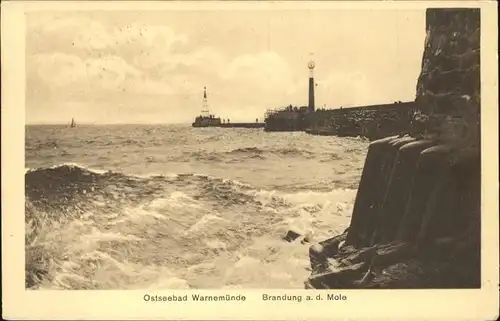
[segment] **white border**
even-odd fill
[[[1,16],[2,34],[2,252],[3,314],[4,318],[41,319],[171,319],[221,320],[248,319],[285,320],[304,319],[326,320],[339,319],[400,320],[404,319],[461,320],[493,319],[498,313],[498,264],[499,260],[498,227],[498,139],[497,20],[496,1],[453,1],[370,2],[366,1],[348,2],[193,2],[58,2],[3,2]],[[482,245],[482,288],[478,290],[360,290],[331,291],[287,290],[196,291],[210,294],[240,293],[248,297],[244,303],[149,303],[142,300],[145,291],[26,291],[24,285],[24,171],[25,35],[25,12],[39,10],[254,10],[302,10],[306,9],[337,10],[369,9],[373,10],[422,9],[427,7],[478,7],[482,8],[481,25],[482,146],[483,182]],[[348,301],[274,302],[263,302],[260,297],[263,292],[314,295],[318,293],[342,293],[348,296]],[[189,291],[159,291],[158,294],[180,294],[193,293]]]

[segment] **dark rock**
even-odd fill
[[[414,253],[414,247],[407,243],[399,242],[394,242],[396,243],[391,243],[380,246],[377,248],[376,255],[373,257],[372,264],[373,267],[384,267],[404,261],[407,259],[412,257]]]
[[[393,264],[383,269],[376,273],[374,273],[370,280],[364,284],[363,288],[375,288],[398,289],[421,288],[425,288],[425,272],[422,266],[422,264],[415,260],[410,261],[404,261]]]
[[[397,136],[393,136],[378,140],[370,143],[369,149],[365,163],[354,205],[350,227],[346,240],[346,244],[356,246],[367,243],[366,235],[371,223],[370,218],[374,217],[376,209],[376,202],[380,195],[378,194],[383,187],[380,186],[384,181],[383,171],[388,160],[385,156],[389,148],[388,143],[398,138]],[[371,187],[379,185],[375,190]]]
[[[377,248],[375,245],[374,247],[370,247],[359,249],[345,256],[339,256],[338,259],[342,264],[343,266],[347,266],[360,263],[363,262],[368,262],[373,260],[373,259],[377,254]]]
[[[462,94],[468,95],[472,95],[479,91],[480,87],[480,69],[479,65],[475,65],[466,71],[461,82],[460,87]]]
[[[285,241],[290,242],[294,241],[296,239],[302,235],[292,230],[289,230],[285,236],[283,238]]]
[[[342,234],[337,236],[318,243],[313,245],[309,249],[309,256],[312,270],[318,269],[318,267],[323,267],[326,263],[328,258],[332,257],[338,253],[341,243],[345,241],[347,235],[348,229],[346,229]]]
[[[427,140],[409,141],[398,149],[394,166],[391,173],[390,182],[387,188],[382,207],[380,212],[379,224],[374,236],[374,243],[383,242],[389,242],[395,239],[398,227],[399,227],[404,215],[407,202],[411,189],[411,183],[413,182],[417,164],[421,151],[435,144],[434,142]]]
[[[481,50],[477,49],[468,48],[468,49],[465,53],[451,56],[451,59],[457,59],[459,62],[457,67],[461,70],[465,70],[479,66],[480,62],[480,51]]]
[[[350,235],[359,236],[353,228],[354,216],[349,230],[336,237],[310,247],[310,253],[312,274],[305,286],[316,288],[440,288],[460,285],[466,287],[479,284],[480,277],[479,258],[475,250],[479,250],[479,224],[470,224],[479,220],[479,210],[480,162],[475,149],[460,149],[447,145],[437,145],[429,140],[415,141],[399,138],[391,138],[372,143],[371,147],[385,145],[398,151],[391,156],[398,160],[393,162],[392,178],[386,188],[386,201],[380,209],[379,216],[368,218],[362,216],[358,219],[375,223],[372,229],[377,237],[372,240],[373,245],[363,247],[356,242],[339,247],[340,243]],[[393,183],[399,179],[403,182],[414,181],[407,186]],[[391,199],[402,199],[408,202],[393,203]],[[452,173],[464,173],[463,177]],[[453,261],[460,266],[454,268]],[[477,213],[472,216],[464,213]],[[477,241],[471,243],[471,237]],[[465,184],[471,181],[475,184]]]
[[[308,279],[308,283],[315,288],[353,288],[352,280],[354,280],[365,272],[367,266],[365,262],[360,262],[355,264],[346,266],[339,264],[332,266],[330,271],[318,274],[314,274]]]

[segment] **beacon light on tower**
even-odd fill
[[[310,70],[309,81],[309,102],[308,106],[309,112],[314,112],[315,110],[314,88],[315,87],[313,69],[314,71],[315,65],[314,60],[310,60],[308,64],[309,72]]]

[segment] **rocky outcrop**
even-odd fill
[[[370,144],[352,215],[350,228],[341,235],[311,246],[310,255],[312,274],[305,286],[310,288],[480,288],[480,192],[481,188],[479,41],[480,13],[475,9],[428,9],[426,21],[427,32],[421,74],[418,80],[416,102],[418,110],[412,119],[410,132],[377,140]]]

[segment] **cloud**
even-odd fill
[[[135,23],[114,28],[110,34],[115,45],[127,45],[131,44],[135,46],[146,47],[154,47],[167,48],[172,46],[178,42],[184,44],[188,42],[187,36],[175,33],[172,29],[166,26],[149,25],[143,24]]]
[[[56,16],[49,17],[43,16],[32,19],[29,14],[27,21],[27,42],[28,52],[32,51],[36,53],[43,52],[53,52],[55,47],[59,51],[67,53],[72,53],[78,50],[85,52],[93,50],[101,50],[109,47],[112,43],[108,28],[98,22],[84,16],[80,16],[72,15],[68,17],[64,16],[60,17]]]
[[[357,106],[370,103],[377,94],[374,82],[366,76],[366,73],[358,72],[336,72],[331,74],[324,80],[318,80],[316,90],[318,100],[326,103],[328,107],[333,108],[353,106]]]
[[[101,122],[131,119],[161,119],[168,108],[169,118],[182,117],[187,122],[200,111],[203,86],[208,86],[211,110],[223,117],[245,121],[263,114],[267,108],[277,108],[288,104],[307,105],[308,77],[307,65],[309,49],[314,48],[316,64],[316,105],[336,108],[341,105],[359,105],[407,99],[414,93],[414,81],[418,75],[422,52],[415,52],[410,46],[414,41],[412,34],[406,33],[398,41],[387,36],[382,44],[373,34],[384,34],[375,29],[366,30],[358,37],[354,30],[350,38],[354,43],[338,46],[343,40],[335,30],[315,30],[325,32],[321,40],[310,38],[311,25],[299,27],[303,32],[294,33],[294,39],[289,39],[290,26],[297,26],[293,16],[286,14],[271,29],[266,23],[273,15],[266,17],[233,12],[223,17],[233,19],[229,28],[216,24],[222,13],[169,13],[89,12],[29,13],[27,21],[27,108],[44,108],[36,111],[37,118],[53,119],[62,116],[67,106],[76,106],[63,118],[74,117],[91,120],[98,116]],[[326,14],[316,22],[318,26],[330,20],[332,14]],[[353,23],[350,19],[339,24],[341,28],[348,28]],[[382,28],[388,34],[395,28]]]
[[[276,52],[263,52],[255,54],[248,54],[239,56],[233,59],[222,72],[221,77],[252,86],[257,86],[261,89],[266,90],[273,90],[277,88],[281,88],[285,89],[291,86],[293,77],[292,70],[286,61],[280,57]]]
[[[76,32],[73,39],[72,45],[80,48],[92,50],[97,49],[104,49],[112,45],[112,39],[109,35],[106,28],[101,24],[97,22],[93,21],[88,21],[87,23],[81,24],[76,28]]]
[[[142,23],[106,26],[102,23],[83,16],[46,19],[43,24],[32,23],[30,27],[31,35],[53,42],[51,46],[34,41],[34,49],[44,48],[41,53],[36,50],[28,59],[32,61],[30,71],[35,71],[49,87],[74,92],[91,89],[95,91],[105,90],[150,95],[196,95],[205,84],[219,92],[221,99],[226,99],[229,104],[258,104],[259,97],[253,93],[280,93],[284,95],[295,91],[298,85],[293,81],[294,75],[288,62],[275,52],[261,52],[239,55],[231,59],[218,49],[211,46],[198,47],[188,46],[190,40],[186,35],[176,32],[167,26],[150,25]],[[273,104],[281,99],[278,94],[272,96],[269,103]],[[51,52],[54,48],[57,48],[58,52]]]
[[[82,59],[76,56],[57,52],[58,53],[46,54],[39,54],[28,57],[28,71],[34,73],[47,85],[56,89],[60,87],[64,87],[72,84],[80,80],[85,77],[85,68]]]
[[[136,93],[140,94],[153,95],[170,95],[175,94],[176,90],[169,84],[164,82],[158,81],[153,81],[147,79],[138,82],[134,82],[128,85],[129,90]]]
[[[400,84],[401,78],[396,77],[387,79],[382,83],[380,80],[380,75],[376,73],[367,73],[359,71],[345,72],[338,71],[329,73],[326,79],[317,79],[317,87],[315,87],[316,102],[319,103],[318,107],[322,107],[324,103],[330,108],[361,106],[384,103],[390,103],[399,100],[406,101],[411,100],[414,93],[411,87]]]
[[[112,39],[112,44],[109,49],[112,53],[118,54],[138,68],[152,70],[150,69],[164,68],[167,66],[172,66],[179,63],[179,59],[175,57],[175,52],[181,50],[188,44],[189,40],[187,36],[182,34],[178,34],[168,27],[164,26],[150,26],[143,24],[131,24],[125,26],[117,27],[112,30],[109,37]]]
[[[88,59],[84,62],[88,77],[86,80],[94,84],[99,84],[99,87],[113,90],[121,88],[127,82],[134,82],[141,79],[142,75],[141,71],[130,65],[126,61],[119,57],[115,56],[106,56],[102,58],[94,58]]]
[[[70,45],[76,48],[84,49],[88,51],[97,50],[115,49],[118,48],[124,50],[136,48],[154,48],[167,49],[177,44],[188,44],[188,37],[182,34],[178,34],[173,30],[166,26],[151,25],[135,23],[131,24],[112,26],[105,26],[104,24],[85,16],[75,15],[59,17],[40,19],[33,19],[31,23],[28,23],[28,33],[34,33],[39,37],[48,40],[55,39]]]
[[[94,86],[105,89],[118,89],[127,81],[141,79],[142,72],[127,63],[119,57],[115,56],[107,56],[100,58],[90,58],[84,60],[78,56],[61,53],[54,53],[50,54],[41,54],[35,55],[29,58],[30,62],[28,65],[31,72],[35,72],[41,80],[49,86],[59,90],[62,86],[66,89],[76,89],[84,83],[92,84]]]
[[[34,19],[28,25],[28,43],[32,52],[28,57],[28,73],[35,73],[39,77],[27,76],[44,82],[46,86],[55,90],[63,89],[76,94],[84,88],[96,91],[104,90],[128,92],[147,95],[171,95],[188,91],[198,90],[213,74],[219,70],[225,59],[217,50],[211,47],[204,47],[185,52],[181,52],[189,42],[188,37],[166,26],[150,25],[138,23],[108,26],[84,16],[72,16],[47,19]]]
[[[281,105],[287,104],[295,100],[291,97],[297,96],[300,85],[293,70],[286,60],[275,52],[259,52],[252,54],[246,54],[238,56],[233,59],[221,70],[220,74],[223,86],[232,89],[224,97],[224,103],[228,105],[237,106],[241,109],[256,111],[261,111],[267,108],[275,108]]]

